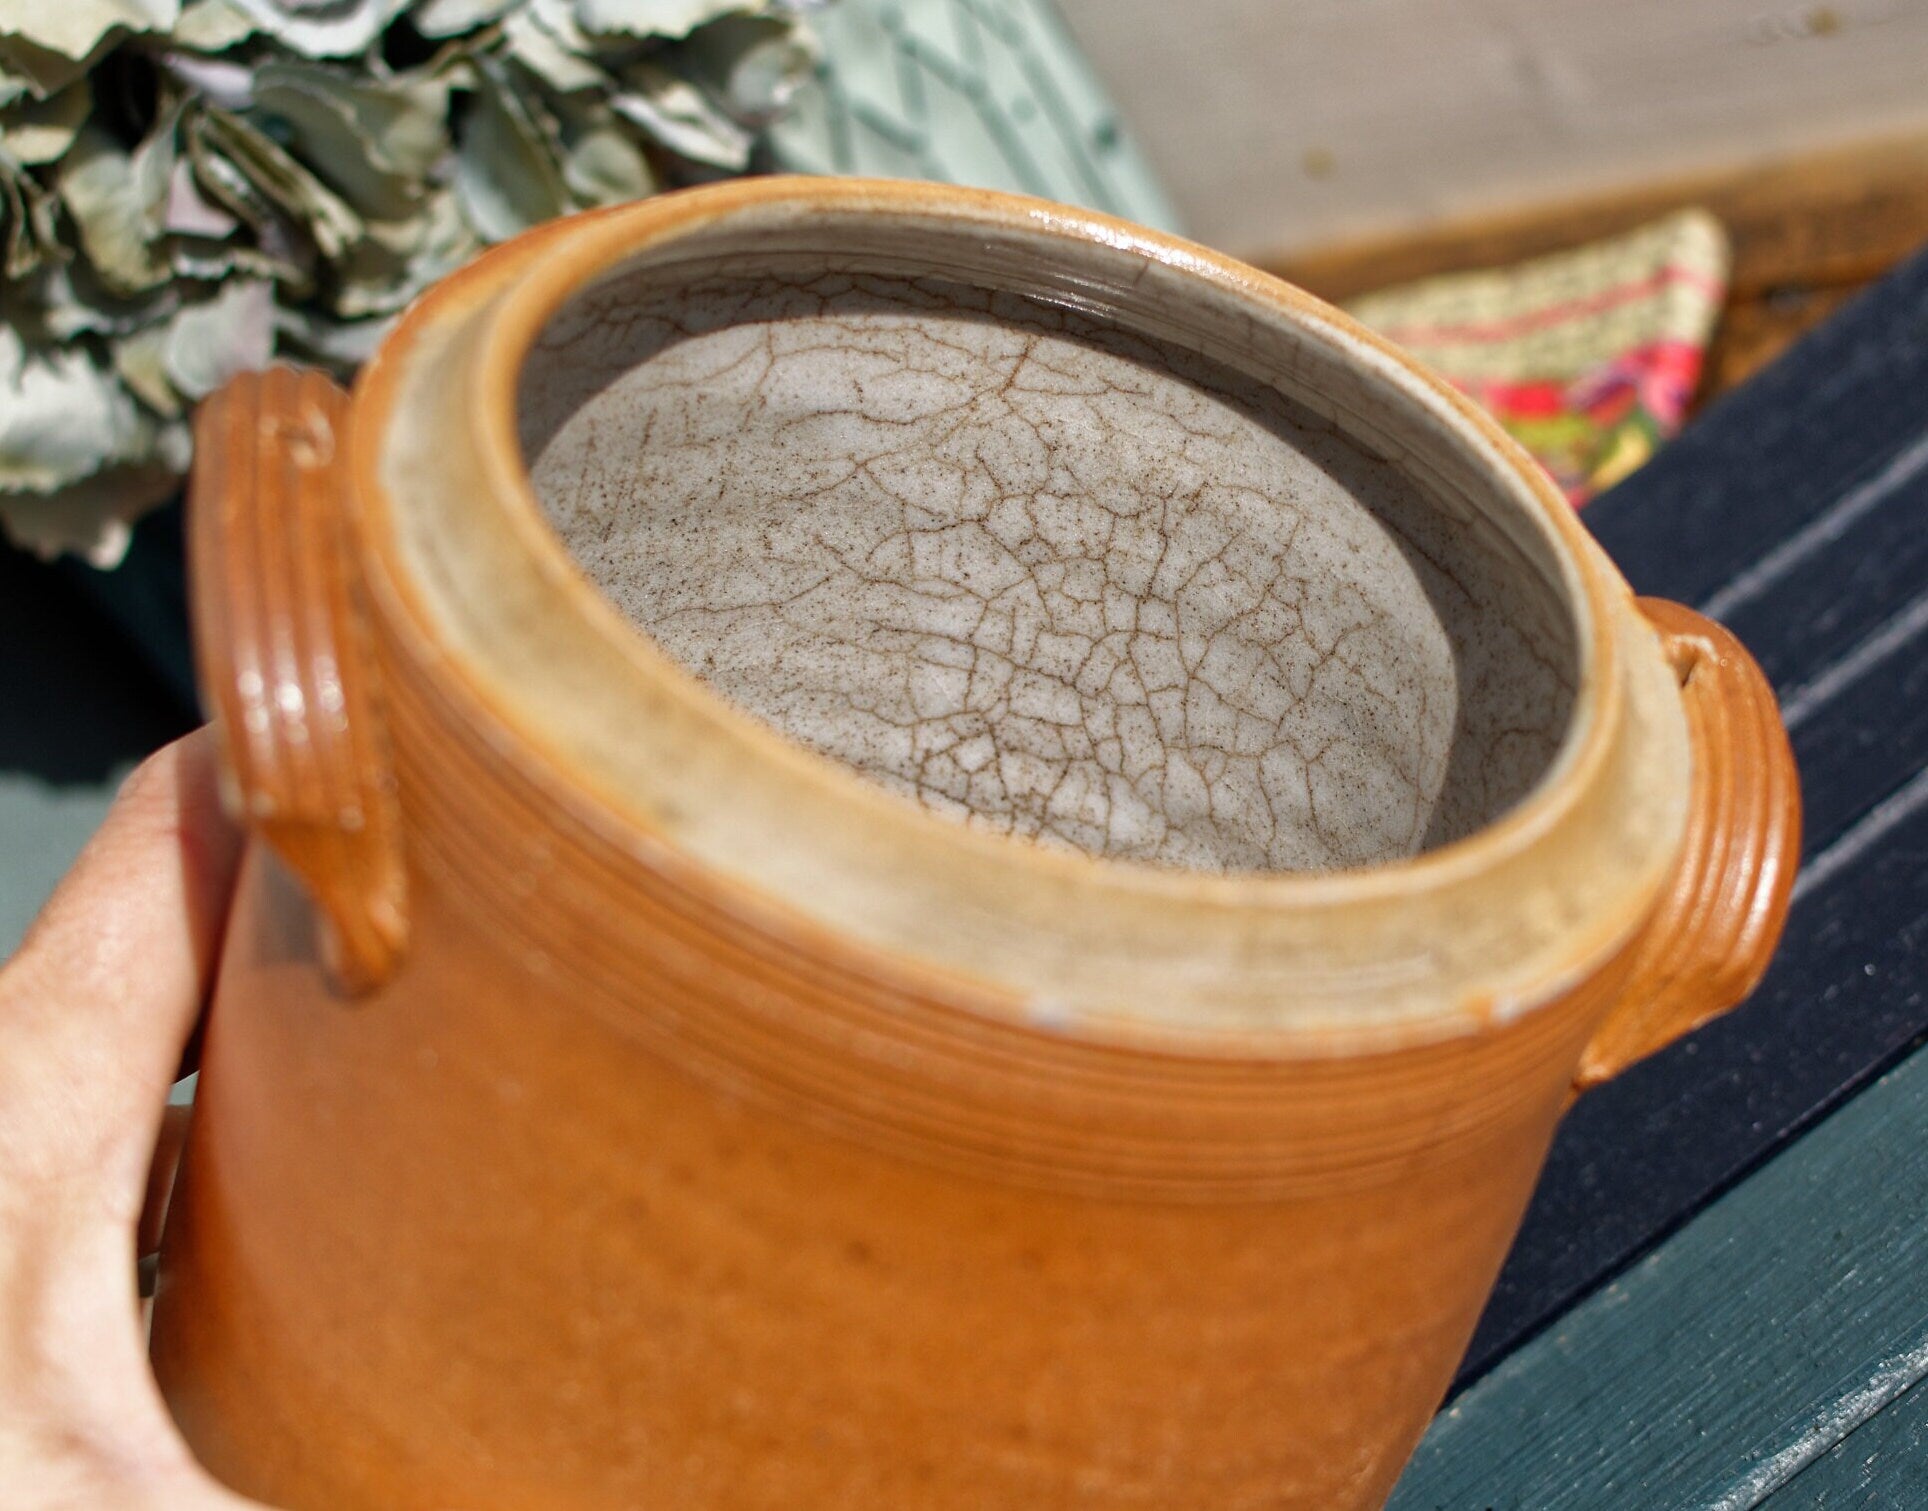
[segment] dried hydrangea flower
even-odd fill
[[[799,0],[75,0],[0,0],[0,528],[40,551],[77,550],[106,563],[124,548],[129,519],[174,492],[188,459],[190,406],[227,376],[283,354],[345,372],[368,357],[392,317],[416,294],[487,246],[551,217],[750,167],[759,131],[781,111],[816,59]]]

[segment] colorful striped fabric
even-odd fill
[[[1729,259],[1726,235],[1710,214],[1689,209],[1616,238],[1507,268],[1437,277],[1365,296],[1349,305],[1351,313],[1410,352],[1484,405],[1545,466],[1576,507],[1633,471],[1682,425],[1726,291]]]

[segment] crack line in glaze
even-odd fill
[[[1214,871],[1327,870],[1406,857],[1473,832],[1522,798],[1551,763],[1572,710],[1575,654],[1557,592],[1471,511],[1456,509],[1262,381],[1113,323],[1017,294],[763,258],[756,276],[650,267],[605,280],[573,299],[543,330],[520,378],[520,437],[541,506],[585,572],[663,650],[740,708],[938,813],[973,826],[1107,857]]]

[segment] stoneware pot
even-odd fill
[[[1770,690],[1736,642],[1685,608],[1636,600],[1542,475],[1480,412],[1330,307],[1213,252],[1080,210],[927,184],[771,178],[667,196],[542,228],[448,279],[406,315],[350,396],[288,368],[242,379],[202,408],[189,530],[200,671],[250,845],[207,1035],[197,1116],[162,1258],[152,1356],[179,1423],[218,1476],[268,1503],[318,1511],[1112,1507],[1341,1508],[1378,1506],[1444,1393],[1570,1098],[1745,996],[1779,933],[1798,851],[1796,778]]]

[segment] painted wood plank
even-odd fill
[[[1928,409],[1928,256],[1914,260],[1707,414],[1650,465],[1590,508],[1586,518],[1638,588],[1699,604],[1734,624],[1772,672],[1789,718],[1807,805],[1806,876],[1777,962],[1752,1003],[1583,1099],[1561,1127],[1537,1194],[1460,1373],[1466,1384],[1893,1062],[1928,1031],[1922,972],[1910,955],[1928,936],[1928,896],[1906,872],[1928,802],[1928,691]]]
[[[1928,1507],[1928,1384],[1917,1384],[1857,1427],[1854,1431],[1762,1503],[1768,1511],[1895,1511],[1899,1508]]]
[[[1060,0],[1060,6],[1202,238],[1249,256],[1373,234],[1414,234],[1453,219],[1864,139],[1928,117],[1919,82],[1928,53],[1928,10],[1917,0],[1627,0],[1604,6],[1584,0],[1297,0],[1269,5],[1245,0]]]
[[[156,684],[148,667],[53,568],[0,545],[0,922],[0,960],[11,952],[41,903],[105,812],[119,781],[141,756],[189,726],[186,712]]]
[[[1906,1445],[1908,1417],[1875,1426],[1875,1419],[1928,1375],[1928,1054],[1917,1054],[1699,1215],[1637,1266],[1577,1307],[1462,1396],[1437,1420],[1391,1500],[1392,1511],[1594,1511],[1606,1507],[1793,1510],[1777,1498],[1866,1424]],[[1896,1507],[1922,1504],[1904,1497],[1862,1503]]]
[[[125,558],[115,569],[101,570],[68,556],[46,565],[98,625],[118,633],[124,653],[114,658],[115,668],[146,669],[154,681],[154,696],[171,699],[181,721],[198,722],[199,699],[195,684],[189,633],[183,504],[178,498],[144,515],[135,523]]]
[[[842,0],[822,12],[816,24],[824,45],[821,66],[771,132],[774,163],[793,172],[896,175],[1014,190],[1097,208],[1143,223],[1176,228],[1178,218],[1095,76],[1046,0]]]

